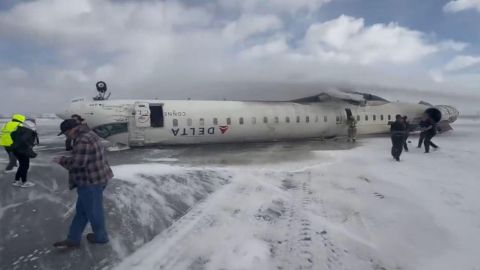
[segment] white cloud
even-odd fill
[[[263,44],[255,45],[241,52],[241,57],[247,59],[256,59],[267,56],[276,56],[281,55],[288,52],[289,48],[285,38],[280,38],[267,42]]]
[[[457,56],[445,65],[444,69],[447,71],[456,71],[464,69],[480,64],[480,56],[458,55],[460,56]]]
[[[445,80],[443,72],[440,70],[433,70],[429,72],[429,74],[434,82],[439,83],[443,83]]]
[[[441,49],[446,50],[462,51],[469,46],[469,44],[464,42],[460,42],[452,40],[447,40],[440,42],[440,44],[439,45]]]
[[[6,78],[10,79],[11,80],[22,80],[27,78],[28,74],[26,71],[20,68],[16,67],[13,67],[6,70],[5,71]]]
[[[308,12],[312,12],[316,10],[325,4],[333,0],[218,0],[220,5],[230,9],[234,8],[249,12],[260,12],[291,13],[304,10]]]
[[[480,12],[480,0],[455,0],[449,2],[444,6],[443,10],[446,12],[457,12],[470,9],[475,9]]]
[[[225,37],[233,41],[241,41],[253,35],[263,33],[274,30],[279,30],[282,26],[282,22],[277,16],[273,15],[261,15],[247,14],[241,16],[238,20],[228,23],[223,30],[223,33]]]
[[[335,82],[365,83],[427,87],[432,84],[427,60],[447,50],[459,51],[465,49],[466,43],[450,40],[433,40],[430,35],[403,27],[395,23],[366,25],[363,19],[344,16],[325,22],[291,25],[291,11],[299,16],[307,14],[329,1],[310,1],[216,0],[223,3],[222,9],[229,5],[231,10],[219,12],[210,5],[188,5],[173,1],[125,1],[71,0],[39,0],[20,4],[0,13],[0,35],[6,40],[21,44],[28,49],[17,54],[39,51],[54,61],[43,61],[41,57],[34,57],[31,62],[12,65],[0,58],[0,84],[15,96],[11,103],[0,100],[0,109],[6,110],[15,103],[24,102],[23,96],[31,92],[33,97],[45,99],[44,105],[30,104],[47,110],[53,105],[79,95],[93,95],[95,80],[106,80],[115,97],[212,98],[220,96],[252,99],[250,88],[244,93],[235,89],[245,89],[246,83],[273,82],[282,85],[286,83]],[[217,87],[217,92],[212,90],[214,84],[232,87]],[[297,91],[297,87],[289,87],[290,91]]]
[[[343,15],[336,19],[322,23],[311,25],[308,30],[305,39],[305,46],[308,51],[321,57],[336,58],[341,61],[354,62],[358,62],[362,64],[385,63],[392,63],[399,64],[416,62],[426,56],[434,53],[439,50],[439,46],[428,42],[422,33],[402,27],[394,23],[386,24],[377,24],[370,26],[364,26],[364,19],[345,16]]]
[[[156,37],[169,34],[179,28],[200,27],[208,25],[211,20],[211,14],[199,8],[189,8],[174,2],[169,3],[163,2],[141,2],[137,3],[131,2],[115,4],[108,1],[80,0],[65,1],[61,0],[43,0],[16,5],[9,13],[0,13],[0,34],[8,36],[20,36],[30,38],[35,42],[57,47],[63,49],[73,46],[73,50],[84,49],[98,51],[116,51],[130,48],[135,44],[141,44],[144,38],[154,33]]]

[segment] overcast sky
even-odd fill
[[[404,96],[408,99],[412,90],[422,90],[428,100],[429,96],[444,97],[456,95],[468,101],[480,98],[480,0],[213,0],[154,1],[102,0],[0,0],[0,112],[53,112],[74,97],[95,95],[94,85],[97,80],[105,80],[115,98],[204,99],[276,99],[295,98],[314,93],[326,85],[355,85],[377,89],[383,87],[405,89]]]

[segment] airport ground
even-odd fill
[[[341,138],[324,141],[318,141],[141,148],[107,153],[115,175],[105,192],[106,219],[111,241],[108,245],[92,245],[84,241],[79,249],[64,251],[54,250],[52,243],[65,237],[74,209],[76,193],[67,189],[67,172],[50,161],[54,155],[64,154],[63,138],[56,136],[59,121],[55,119],[39,119],[40,145],[37,149],[39,156],[31,162],[30,180],[37,185],[32,188],[12,187],[13,174],[0,174],[0,269],[304,269],[475,269],[480,263],[475,253],[475,246],[480,240],[479,174],[475,164],[480,156],[480,145],[476,138],[480,131],[480,121],[460,120],[452,126],[456,130],[434,138],[441,148],[429,154],[415,148],[416,136],[411,137],[410,152],[402,154],[402,162],[396,163],[389,155],[390,141],[388,137],[361,138],[354,146]],[[6,155],[0,155],[0,167],[6,164]]]

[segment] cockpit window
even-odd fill
[[[128,132],[128,124],[126,123],[109,123],[111,124],[106,124],[95,127],[93,130],[98,136],[102,138],[106,138],[108,137],[116,134]]]

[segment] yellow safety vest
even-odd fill
[[[26,116],[19,114],[14,114],[11,121],[7,122],[2,128],[0,138],[0,146],[8,147],[12,145],[13,141],[11,137],[11,133],[17,129],[25,120]],[[17,121],[12,121],[15,120]]]

